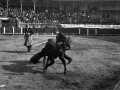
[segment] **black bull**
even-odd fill
[[[44,60],[47,55],[48,58],[47,59],[47,63],[45,67],[43,68],[46,69],[53,64],[54,64],[54,58],[55,60],[58,56],[59,58],[62,62],[64,66],[64,74],[66,74],[66,64],[65,59],[69,60],[68,61],[69,64],[72,60],[72,58],[71,58],[67,55],[65,53],[66,49],[65,51],[63,48],[64,45],[61,44],[59,45],[51,39],[48,39],[48,41],[45,46],[41,51],[42,52],[40,52],[33,56],[30,60],[30,62],[37,63],[38,63],[40,58],[44,57]],[[70,46],[69,37],[68,40],[67,39],[65,43],[68,48],[67,49],[67,50],[70,49]],[[49,64],[48,62],[49,60],[50,62]]]

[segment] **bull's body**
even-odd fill
[[[57,43],[50,39],[49,39],[45,46],[45,48],[43,48],[41,52],[37,53],[36,55],[31,58],[30,62],[34,62],[35,63],[39,62],[39,59],[43,57],[46,58],[44,57],[48,56],[47,60],[47,63],[45,67],[44,68],[44,69],[48,69],[46,68],[50,66],[53,64],[54,64],[54,59],[58,58],[57,57],[63,62],[64,68],[64,75],[66,72],[66,64],[65,59],[66,59],[70,62],[73,60],[68,56],[66,55],[64,50],[62,50],[62,46],[61,48]],[[49,64],[48,62],[49,60],[50,62]]]

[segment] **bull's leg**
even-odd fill
[[[64,53],[64,58],[68,60],[68,64],[70,64],[72,62],[72,58],[67,55]]]
[[[46,56],[44,56],[43,61],[44,64],[46,62],[44,62],[46,58]]]
[[[64,58],[62,57],[64,56],[60,56],[59,58],[62,62],[64,66],[64,76],[66,73],[66,63]]]
[[[50,66],[54,64],[54,59],[52,57],[48,57],[47,62],[47,63],[44,69],[46,69]],[[50,63],[48,63],[49,61],[50,59]]]
[[[43,67],[45,68],[49,61],[49,59],[48,57],[46,61],[46,56],[44,56],[43,61]]]
[[[72,62],[72,58],[65,54],[66,51],[63,51],[64,55],[64,58],[68,60],[68,64],[70,64]]]

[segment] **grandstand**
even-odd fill
[[[118,35],[120,34],[119,31],[120,25],[119,27],[120,21],[120,1],[118,0],[0,0],[0,16],[1,18],[0,20],[1,34],[7,34],[5,33],[14,34],[23,34],[24,32],[25,24],[27,23],[33,28],[35,33],[38,34],[52,34],[52,27],[45,27],[47,24],[47,26],[51,26],[59,24],[60,24],[65,28],[60,28],[61,31],[67,34],[71,34],[92,35],[102,35],[109,34],[109,35],[113,34]],[[6,20],[1,19],[3,18],[10,18]]]

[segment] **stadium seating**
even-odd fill
[[[24,23],[28,22],[29,23],[52,23],[57,22],[67,24],[65,23],[70,24],[79,24],[84,23],[91,24],[89,23],[96,24],[118,24],[117,21],[114,20],[116,16],[116,11],[114,10],[102,10],[103,14],[102,16],[101,14],[101,18],[103,15],[108,15],[104,17],[103,17],[101,22],[100,13],[101,11],[97,8],[99,7],[93,7],[91,10],[91,7],[88,11],[84,10],[75,10],[74,14],[72,10],[64,11],[63,9],[60,14],[60,12],[59,8],[55,8],[51,7],[48,8],[44,7],[36,7],[36,13],[34,13],[33,8],[32,6],[25,6],[24,4],[23,8],[23,12],[21,14],[20,7],[21,9],[20,5],[11,4],[11,3],[9,4],[8,17],[10,17],[12,22],[15,22],[17,18],[20,19],[21,22]],[[6,14],[7,10],[6,7],[1,4],[0,7],[0,16],[3,17],[7,17],[7,12]]]

